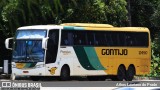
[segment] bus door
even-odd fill
[[[56,69],[54,64],[56,61],[58,49],[59,35],[59,30],[50,30],[48,36],[49,37],[47,45],[46,56],[45,61],[46,59],[45,65],[46,63],[46,75],[54,75],[55,71],[55,69]]]

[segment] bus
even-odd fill
[[[109,77],[113,80],[120,81],[124,80],[129,81],[133,79],[135,75],[145,75],[150,73],[151,55],[151,42],[149,29],[144,27],[115,27],[111,25],[107,24],[78,23],[66,23],[58,25],[40,25],[26,26],[18,28],[16,32],[15,37],[9,38],[6,39],[5,44],[6,48],[12,50],[12,55],[11,66],[12,70],[11,79],[15,80],[17,76],[28,76],[34,81],[38,80],[43,76],[57,76],[62,80],[70,80],[72,76],[77,76],[86,77],[90,80],[104,80]],[[13,46],[9,46],[9,42],[13,40]]]

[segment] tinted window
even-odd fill
[[[135,34],[136,40],[137,47],[138,46],[146,46],[146,48],[149,44],[149,42],[148,37],[149,39],[148,33],[142,32],[141,33],[137,33]]]
[[[62,31],[62,36],[61,45],[70,45],[68,46],[76,45],[93,46],[109,46],[111,47],[120,46],[139,47],[147,47],[149,43],[148,40],[148,33],[144,32],[120,32],[114,31],[116,32],[110,31],[86,31],[74,30],[76,31],[69,30],[71,31],[67,30],[65,31],[66,30]]]
[[[95,32],[95,45],[98,46],[106,46],[107,44],[107,42],[105,32]]]
[[[75,45],[86,45],[87,43],[86,38],[87,40],[86,33],[87,32],[81,31],[75,31],[73,32],[74,38],[73,36],[74,44]]]
[[[48,37],[49,36],[47,47],[46,58],[46,63],[54,63],[56,60],[58,48],[59,36],[59,31],[57,30],[50,30],[49,33]]]
[[[95,36],[93,35],[95,35],[93,31],[88,31],[87,34],[87,43],[86,44],[90,46],[96,45],[95,44]]]
[[[70,45],[68,46],[73,45],[74,41],[73,40],[73,36],[74,38],[73,32],[69,31],[63,31],[61,37],[62,35],[61,40],[61,45]]]

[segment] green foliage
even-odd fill
[[[160,26],[160,1],[158,1],[157,6],[151,18],[152,21],[155,26]]]
[[[126,5],[127,5],[126,0],[109,0],[107,6],[106,4],[106,9],[107,23],[110,23],[116,26],[126,26],[127,21],[128,22],[127,16],[128,10],[127,12]]]
[[[152,47],[152,54],[151,67],[151,71],[150,76],[159,77],[160,77],[160,33],[158,34],[157,34],[152,42],[151,49]]]
[[[62,22],[73,22],[88,23],[104,23],[102,22],[106,21],[105,10],[105,3],[101,1],[103,0],[94,0],[86,2],[79,0],[79,1],[77,0],[77,2],[76,7],[71,7],[67,8],[61,17],[62,17]],[[69,6],[68,4],[67,6]]]
[[[151,21],[151,17],[154,12],[154,8],[155,8],[154,4],[156,0],[136,0],[131,4],[132,8],[131,6],[132,11],[131,9],[132,21],[132,26],[139,26],[148,27],[152,27],[153,25],[153,23]]]
[[[55,19],[57,14],[58,16],[59,11],[62,11],[62,8],[59,0],[7,0],[7,3],[6,1],[4,6],[3,4],[2,11],[0,12],[2,16],[1,17],[1,22],[5,25],[0,25],[3,31],[7,31],[8,34],[8,31],[10,35],[13,36],[16,29],[21,26],[28,25],[42,24],[55,23],[54,17]]]
[[[160,44],[159,39],[155,40],[152,42],[152,54],[151,67],[151,72],[149,76],[159,77],[160,75],[160,53],[159,49],[160,47],[159,42]]]
[[[81,1],[82,0],[77,0],[77,2],[76,7],[72,8],[70,7],[64,11],[67,11],[65,12],[64,12],[66,16],[62,17],[62,22],[74,22],[91,23],[107,23],[111,24],[115,26],[125,26],[127,22],[127,16],[126,1],[124,0],[111,0],[107,1],[101,0],[89,0],[85,2]],[[65,5],[68,6],[70,5]]]
[[[126,2],[125,0],[111,0],[107,1],[103,0],[88,0],[84,1],[80,0],[4,0],[0,0],[0,10],[1,8],[0,15],[0,22],[1,22],[0,26],[2,30],[5,34],[7,36],[13,36],[16,29],[21,26],[43,24],[57,24],[65,22],[69,22],[98,23],[107,23],[112,24],[116,26],[125,26],[127,21],[127,17]]]

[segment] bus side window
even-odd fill
[[[118,46],[118,33],[116,32],[112,32],[111,35],[112,46]]]
[[[77,42],[78,40],[78,45],[86,45],[86,41],[85,32],[83,31],[78,31],[77,36],[78,34],[78,39]]]
[[[131,40],[131,36],[130,35],[126,35],[126,46],[131,46],[132,42]]]
[[[89,46],[93,46],[94,44],[94,33],[92,31],[88,31],[90,32],[87,32],[87,43]]]
[[[123,32],[119,32],[118,37],[119,37],[118,40],[119,38],[118,42],[119,46],[125,46],[125,33]]]
[[[73,45],[73,32],[69,31],[63,31],[62,29],[61,41],[61,45],[66,45],[70,46]]]
[[[74,33],[74,45],[80,45],[80,41],[79,38],[80,40],[79,35],[78,33],[80,32],[77,31],[75,32]]]
[[[137,33],[136,36],[136,38],[137,46],[148,47],[149,43],[148,40],[149,42],[148,37],[148,33],[142,32],[141,33]]]
[[[113,43],[112,41],[111,34],[108,32],[106,32],[105,35],[106,43],[105,44],[106,46],[110,46],[114,44],[111,43]]]
[[[62,30],[61,41],[61,45],[68,45],[69,41],[68,43],[68,39],[67,32]]]
[[[127,46],[136,46],[136,40],[133,32],[127,32],[126,38]]]
[[[46,64],[49,63],[54,63],[56,60],[58,48],[59,36],[59,30],[50,30],[49,33],[49,37],[47,46],[46,59]]]
[[[71,32],[69,32],[67,33],[68,37],[68,44],[66,45],[72,46],[73,44],[73,33]]]
[[[103,32],[95,32],[95,45],[98,46],[105,46],[106,42],[105,33]]]

